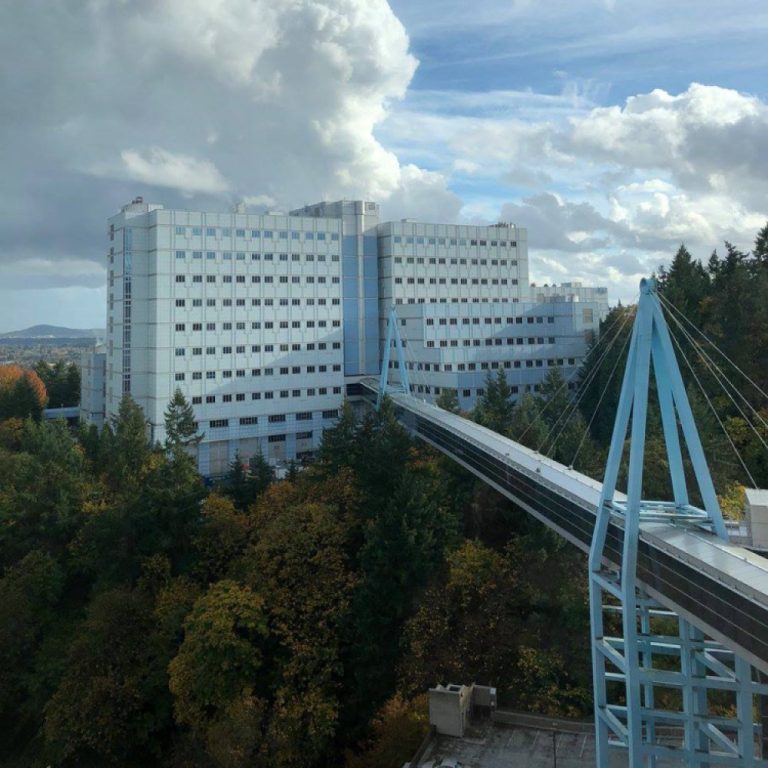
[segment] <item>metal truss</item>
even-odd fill
[[[380,407],[383,396],[388,392],[397,392],[411,395],[410,383],[404,355],[404,348],[397,321],[395,306],[393,305],[390,310],[387,327],[387,334],[383,352],[382,364],[376,408]],[[393,339],[394,340],[397,358],[399,377],[399,386],[389,384],[389,366]]]
[[[607,463],[589,560],[591,636],[598,768],[608,768],[613,747],[626,750],[630,768],[679,765],[694,766],[768,766],[768,761],[755,756],[754,696],[768,694],[768,685],[754,681],[751,665],[726,648],[706,638],[699,629],[655,601],[638,585],[636,576],[640,523],[659,522],[702,529],[726,541],[726,530],[653,280],[643,280]],[[651,367],[655,378],[674,501],[647,501],[641,498]],[[704,509],[690,504],[681,448],[680,430],[685,441]],[[609,567],[605,552],[610,523],[623,531],[621,568]],[[615,490],[631,416],[631,430],[626,498]]]

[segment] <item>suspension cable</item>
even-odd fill
[[[670,315],[670,319],[674,321],[681,332],[691,346],[693,350],[699,354],[705,366],[717,383],[725,393],[744,421],[754,434],[762,445],[768,452],[768,444],[747,415],[733,397],[727,386],[732,386],[723,372],[715,365],[716,372],[711,367],[706,354],[692,337],[677,319]],[[766,427],[768,426],[761,416],[757,413],[749,402],[744,400],[762,424]],[[738,390],[734,390],[739,394]]]
[[[687,318],[683,312],[662,295],[657,293],[657,295],[664,305],[681,317],[683,321],[691,327],[694,331],[700,335],[729,363],[765,398],[768,400],[768,394],[723,351],[719,348],[715,342],[711,339],[691,321]]]
[[[753,488],[757,488],[757,484],[744,461],[716,411],[700,380],[684,352],[680,343],[674,335],[669,334],[680,355],[685,362],[711,410],[721,429],[725,435]]]
[[[616,339],[621,333],[631,314],[630,310],[621,314],[617,314],[598,340],[585,356],[582,362],[582,366],[589,359],[591,354],[598,348],[611,329],[615,327],[621,318],[621,325],[617,330],[607,347],[603,347],[597,362],[587,378],[595,374]],[[581,367],[575,369],[569,377],[563,381],[547,402],[535,413],[534,417],[525,429],[515,440],[521,443],[524,437],[537,422],[542,419],[545,411],[554,403],[557,396],[564,389],[581,373]],[[587,385],[587,380],[581,383],[582,387]]]
[[[586,426],[583,434],[572,459],[570,465],[571,467],[575,466],[576,460],[586,439],[590,432],[593,423],[596,417],[602,402],[607,392],[614,375],[623,356],[632,335],[627,335],[610,373],[608,379],[605,384],[595,407],[589,421]]]
[[[631,313],[627,313],[622,324],[589,373],[579,388],[578,396],[574,396],[560,414],[536,449],[548,455],[548,451],[542,451],[543,447],[547,445],[550,437],[560,425],[560,429],[553,440],[552,448],[559,438],[568,422],[575,412],[584,396],[599,372],[608,354],[619,337],[626,323],[629,319]],[[550,402],[554,401],[554,396]]]

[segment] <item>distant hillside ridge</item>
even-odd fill
[[[4,333],[0,333],[0,339],[46,339],[65,338],[69,339],[80,338],[103,338],[105,335],[105,329],[75,329],[51,325],[41,324],[21,330]]]

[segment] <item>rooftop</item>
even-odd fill
[[[563,731],[523,726],[510,726],[488,720],[472,722],[462,738],[437,735],[432,742],[419,762],[412,767],[433,768],[440,766],[454,768],[551,768],[555,765],[554,748],[556,742],[556,768],[595,768],[594,732],[566,732],[567,723],[562,723]],[[611,755],[611,768],[624,768],[627,764],[626,753],[617,752]]]

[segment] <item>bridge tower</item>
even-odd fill
[[[388,391],[393,391],[411,394],[411,390],[404,352],[404,344],[402,340],[398,325],[395,304],[390,309],[387,326],[387,333],[382,358],[382,363],[376,408],[380,407],[383,396]],[[389,367],[393,340],[395,345],[397,360],[397,367],[399,378],[399,386],[389,384]]]
[[[749,767],[768,763],[754,757],[753,696],[768,693],[768,687],[754,682],[750,664],[710,639],[687,619],[664,608],[636,580],[638,562],[644,555],[640,524],[664,523],[704,530],[727,542],[727,533],[656,290],[655,280],[643,279],[639,297],[589,558],[591,632],[595,705],[597,767],[608,768],[610,752],[616,747],[627,751],[630,767],[672,765],[735,765]],[[672,501],[651,501],[642,499],[643,468],[651,368],[654,375],[673,493]],[[680,434],[686,447],[704,509],[690,504]],[[627,494],[619,494],[616,489],[628,428],[630,433]],[[609,567],[611,549],[620,555],[621,568]]]

